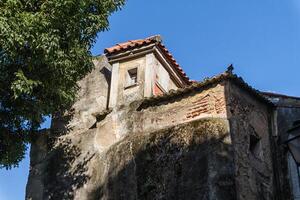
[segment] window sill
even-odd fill
[[[134,84],[127,86],[124,87],[124,90],[138,86],[138,83],[134,83]]]

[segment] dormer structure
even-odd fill
[[[108,107],[111,108],[121,105],[128,104],[133,101],[141,99],[145,97],[150,97],[156,95],[161,95],[168,92],[173,89],[184,88],[192,83],[179,65],[163,44],[160,36],[153,36],[145,39],[133,40],[123,43],[118,44],[112,47],[108,48],[104,51],[109,62],[112,66],[111,80],[109,96],[109,103]]]

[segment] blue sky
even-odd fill
[[[93,55],[102,54],[104,48],[126,40],[142,38],[158,34],[162,35],[165,44],[189,76],[196,81],[225,71],[228,65],[233,63],[237,74],[241,76],[251,85],[259,90],[277,92],[300,97],[300,80],[300,0],[294,0],[200,0],[181,1],[177,0],[129,0],[123,10],[112,15],[110,19],[110,30],[100,34],[93,49]],[[15,200],[24,199],[25,188],[29,167],[28,155],[18,168],[8,171],[0,169],[0,200]],[[49,121],[44,126],[49,126]]]

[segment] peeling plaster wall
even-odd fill
[[[26,198],[34,200],[45,199],[76,199],[80,200],[97,199],[207,199],[215,200],[232,199],[272,199],[273,186],[272,165],[269,139],[269,111],[265,105],[259,102],[246,92],[238,87],[226,81],[193,91],[182,96],[171,96],[167,99],[162,98],[158,103],[142,107],[143,101],[139,100],[123,105],[116,106],[110,111],[105,111],[109,89],[106,77],[97,72],[105,67],[110,68],[104,57],[96,66],[95,72],[99,75],[90,74],[80,83],[81,89],[78,100],[69,112],[61,118],[54,118],[50,135],[44,135],[42,139],[34,142],[31,152],[31,169],[27,189]],[[259,160],[249,152],[249,138],[250,134],[257,134],[261,139],[261,152]],[[127,62],[118,66],[124,71],[134,63]],[[106,97],[106,101],[97,101],[99,96]],[[99,84],[105,84],[102,92],[99,88]],[[145,62],[143,58],[138,62]]]
[[[114,65],[117,69],[114,75],[118,77],[112,82],[112,87],[117,89],[111,94],[111,98],[115,98],[115,104],[109,107],[113,108],[115,106],[127,105],[133,101],[139,100],[145,97],[149,97],[153,96],[154,92],[155,84],[158,83],[163,88],[164,92],[168,92],[169,90],[178,88],[174,82],[171,78],[169,73],[152,52],[151,53],[137,58],[133,58],[115,63]],[[132,69],[137,67],[137,84],[128,87],[127,82],[127,76],[128,70]],[[114,100],[110,101],[114,102]]]
[[[255,199],[273,199],[274,187],[271,148],[271,140],[270,120],[271,112],[265,104],[260,102],[230,81],[226,88],[227,104],[228,116],[230,123],[231,136],[234,149],[235,170],[236,182],[237,198],[242,200]],[[252,135],[258,137],[260,139],[255,146],[257,149],[258,154],[250,149],[250,136]]]
[[[117,145],[123,141],[132,134],[136,136],[140,134],[146,136],[153,132],[158,132],[178,125],[207,118],[218,118],[223,119],[226,123],[226,115],[224,89],[223,84],[218,84],[211,88],[196,92],[187,96],[177,97],[154,107],[139,110],[140,101],[133,102],[128,106],[117,107],[101,120],[90,128],[74,129],[70,129],[64,134],[48,138],[45,144],[45,157],[41,161],[42,167],[36,164],[35,157],[40,157],[40,152],[36,150],[38,148],[32,148],[32,161],[31,168],[37,170],[30,173],[30,180],[27,186],[27,199],[55,199],[59,198],[70,199],[99,199],[98,196],[103,192],[103,199],[110,199],[112,195],[118,195],[110,192],[117,190],[121,190],[128,199],[133,199],[137,195],[148,195],[147,199],[151,199],[149,195],[144,192],[138,194],[130,190],[131,186],[122,189],[119,185],[122,184],[123,178],[128,181],[126,184],[130,185],[130,181],[135,181],[130,179],[130,175],[126,173],[121,176],[121,180],[115,180],[115,187],[108,184],[110,179],[114,178],[114,174],[118,172],[117,169],[125,166],[127,161],[118,150],[111,150]],[[226,145],[220,147],[220,151],[205,158],[206,162],[206,166],[198,176],[203,188],[193,186],[193,175],[188,179],[184,178],[181,186],[174,182],[170,187],[179,194],[183,200],[188,191],[194,190],[193,195],[202,195],[207,196],[214,195],[209,199],[221,199],[222,194],[229,194],[230,198],[234,196],[232,175],[233,169],[232,162],[226,162],[233,159],[231,151],[231,140],[228,134],[222,140]],[[187,171],[184,173],[198,173],[197,162],[193,163],[194,156],[187,156],[192,160],[185,162],[185,160],[180,161],[187,170],[195,164],[195,171]],[[141,170],[149,170],[153,167],[148,165],[142,161]],[[205,179],[200,179],[201,175],[208,171],[212,172]],[[166,192],[167,188],[159,188],[160,191],[172,196],[171,190]],[[154,154],[159,161],[161,151]],[[99,192],[100,183],[105,185],[104,189]],[[208,130],[219,123],[207,125]],[[223,172],[219,174],[220,166],[223,166]],[[200,155],[199,161],[201,164],[204,160]],[[107,158],[107,151],[110,155],[114,154],[114,156]],[[205,194],[198,193],[199,190],[206,191]],[[182,192],[177,191],[178,187],[182,187]],[[135,195],[130,197],[127,190]],[[162,184],[167,184],[167,180],[162,180]],[[167,142],[167,136],[164,136],[164,142]],[[177,154],[170,157],[175,160]],[[79,111],[83,108],[78,107],[74,107]],[[39,147],[39,142],[32,145]],[[39,187],[34,183],[41,182]],[[63,121],[54,121],[54,123],[60,123]],[[172,167],[172,161],[167,166]],[[198,137],[212,137],[203,135]],[[86,106],[82,100],[81,105]],[[97,107],[93,112],[99,111]],[[158,167],[159,172],[163,166]],[[211,150],[203,150],[204,153]],[[140,184],[134,186],[140,188]],[[168,167],[163,170],[169,171]],[[160,165],[154,162],[153,165]],[[183,150],[178,149],[179,153]],[[141,139],[140,142],[146,142]],[[211,148],[214,148],[213,142]],[[116,199],[122,199],[121,196]],[[185,132],[186,136],[189,132]],[[132,144],[136,146],[140,144]],[[139,182],[142,180],[140,176]],[[129,156],[128,152],[124,151]],[[130,155],[134,158],[135,155]]]
[[[144,91],[145,75],[146,57],[144,56],[142,57],[133,59],[126,61],[119,62],[118,86],[117,97],[117,105],[128,105],[130,102],[141,99],[144,97]],[[133,69],[133,68],[137,68],[137,83],[135,86],[127,88],[126,81],[128,70]]]
[[[63,113],[59,113],[55,116],[53,116],[51,128],[52,132],[56,132],[60,134],[65,133],[69,131],[76,132],[82,132],[89,129],[91,127],[96,123],[96,117],[92,114],[100,112],[106,109],[108,100],[110,77],[111,79],[111,66],[108,62],[106,57],[102,56],[93,60],[95,67],[89,74],[78,83],[80,90],[78,91],[77,100],[71,108],[67,112]]]
[[[127,135],[138,132],[149,132],[158,130],[203,118],[213,117],[220,118],[226,118],[225,98],[224,93],[224,87],[221,83],[211,88],[189,94],[188,96],[179,96],[165,102],[161,101],[160,105],[152,106],[140,110],[139,107],[142,101],[136,101],[127,106],[116,107],[105,119],[97,123],[97,133],[96,138],[97,148],[104,150]]]
[[[73,152],[71,149],[73,140],[67,138],[77,139],[81,137],[88,138],[86,132],[90,131],[89,129],[95,125],[96,121],[94,114],[102,111],[106,109],[109,90],[110,74],[111,67],[105,57],[101,56],[94,60],[95,67],[94,70],[78,83],[80,89],[78,93],[77,100],[71,108],[66,113],[57,113],[57,115],[52,117],[51,131],[42,132],[36,140],[32,142],[30,154],[30,171],[26,189],[26,199],[56,199],[51,194],[51,187],[59,186],[62,191],[65,187],[64,184],[69,184],[73,172],[68,175],[71,177],[65,177],[63,173],[67,174],[71,169],[69,152],[67,151]],[[60,173],[55,174],[51,168],[52,164],[61,167]],[[51,181],[52,177],[57,177],[67,183],[55,182]],[[87,142],[86,144],[93,147],[93,142]],[[81,154],[85,155],[85,150],[80,149]],[[76,164],[72,163],[74,169],[76,168],[77,163]],[[69,193],[66,189],[63,193]],[[69,143],[64,144],[65,140]],[[80,156],[78,160],[83,159]],[[80,164],[77,167],[80,168]]]
[[[135,132],[152,131],[156,130],[195,120],[202,118],[213,117],[222,118],[226,118],[225,96],[224,91],[224,87],[221,83],[211,88],[205,89],[197,92],[191,93],[186,96],[181,96],[164,102],[163,99],[159,104],[155,106],[151,106],[147,108],[140,111],[133,112],[135,115],[131,116],[133,122],[138,121],[141,123],[132,123],[132,130]]]
[[[174,89],[174,90],[178,88],[174,82],[171,78],[170,75],[163,65],[160,62],[157,58],[155,58],[154,67],[154,80],[152,88],[153,87],[154,87],[155,82],[158,82],[163,89],[167,92],[172,89]]]

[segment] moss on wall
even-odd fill
[[[44,170],[41,174],[44,185],[43,193],[37,198],[33,197],[34,192],[28,194],[27,198],[37,199],[78,199],[82,200],[95,199],[131,200],[136,199],[209,199],[235,199],[233,156],[230,137],[228,131],[228,122],[224,119],[217,119],[208,118],[149,133],[132,133],[119,142],[110,147],[108,151],[100,153],[93,147],[94,132],[92,130],[82,134],[69,136],[60,139],[50,151],[43,162]]]
[[[150,133],[141,133],[131,134],[119,143],[110,148],[106,155],[106,157],[109,167],[106,178],[98,190],[99,197],[106,199],[212,199],[235,199],[232,157],[231,150],[231,145],[228,139],[228,126],[226,121],[222,119],[204,119]]]

